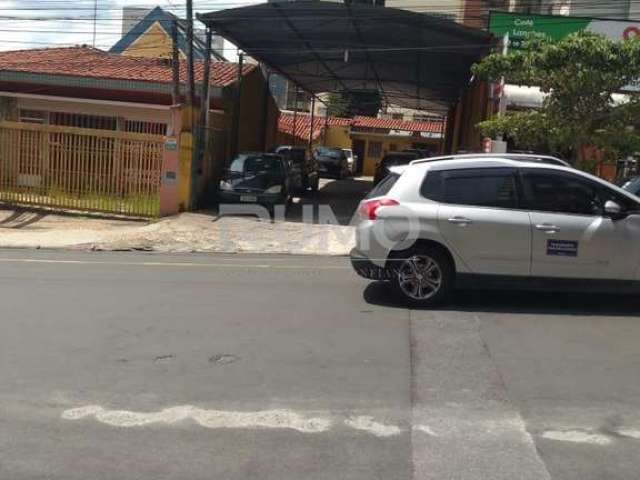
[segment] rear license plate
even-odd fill
[[[257,202],[257,198],[256,196],[248,195],[241,195],[240,197],[240,201],[243,202],[249,202],[253,203]]]

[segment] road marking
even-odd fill
[[[288,410],[271,410],[251,412],[225,411],[203,409],[188,405],[172,407],[156,412],[138,412],[123,410],[108,410],[100,406],[94,405],[67,410],[62,413],[62,418],[66,420],[79,420],[84,418],[91,417],[102,423],[112,426],[126,428],[139,427],[155,423],[172,424],[189,419],[193,420],[202,427],[214,429],[227,428],[255,428],[278,429],[291,429],[304,433],[318,433],[326,431],[332,426],[332,420],[316,417],[305,417],[295,412]]]
[[[612,442],[611,438],[605,435],[578,430],[558,431],[553,430],[549,431],[545,431],[542,435],[542,438],[560,441],[578,443],[584,443],[603,446],[608,445]]]
[[[76,260],[29,259],[23,258],[0,258],[0,263],[22,263],[45,264],[93,265],[133,266],[150,267],[175,267],[198,268],[219,268],[238,269],[243,268],[285,270],[349,270],[349,266],[342,266],[334,265],[330,266],[322,265],[312,265],[308,266],[298,265],[249,264],[245,263],[234,264],[220,263],[169,262],[138,262],[108,261],[90,260],[92,261]]]
[[[614,432],[621,436],[630,438],[638,440],[640,440],[640,430],[630,429],[619,429]]]
[[[248,412],[212,410],[198,408],[190,405],[176,406],[153,412],[139,412],[124,410],[110,410],[98,405],[90,405],[66,410],[61,413],[61,419],[73,421],[92,418],[99,422],[113,427],[126,428],[142,427],[152,424],[165,424],[170,425],[191,419],[204,428],[219,429],[225,428],[248,429],[253,428],[276,429],[291,429],[303,433],[319,433],[326,432],[334,426],[335,422],[329,417],[308,417],[291,410],[282,409]],[[402,433],[402,429],[395,425],[385,424],[375,421],[372,416],[358,416],[345,419],[343,424],[357,430],[364,431],[379,437],[390,437]]]
[[[388,425],[377,422],[370,416],[358,416],[346,419],[344,423],[351,428],[358,430],[366,431],[378,437],[385,437],[397,435],[401,433],[401,429],[397,426],[393,425]]]
[[[413,427],[413,430],[421,432],[426,434],[430,436],[437,437],[438,435],[434,432],[432,428],[426,425],[417,425]]]

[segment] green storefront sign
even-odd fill
[[[583,31],[589,31],[601,34],[613,40],[622,40],[640,35],[640,23],[615,20],[606,20],[581,17],[522,14],[503,12],[490,12],[489,31],[498,37],[502,37],[509,34],[509,48],[521,48],[526,44],[527,40],[538,37],[544,37],[553,40],[559,40],[574,32]]]

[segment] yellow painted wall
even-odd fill
[[[269,91],[265,80],[260,70],[257,68],[243,78],[240,111],[238,151],[262,151],[266,149],[262,142],[264,96],[267,92],[266,148],[267,150],[276,144],[277,136],[277,126],[279,111],[277,105]],[[224,94],[225,126],[231,136],[235,94],[235,85],[231,88],[226,88]],[[231,147],[231,137],[229,136],[228,146]]]
[[[123,52],[122,55],[136,57],[172,58],[172,40],[169,34],[162,28],[157,21],[152,26]],[[183,59],[184,57],[180,51],[180,55]]]
[[[194,115],[197,115],[197,110],[183,107],[181,113],[181,132],[178,139],[179,145],[178,174],[178,195],[179,211],[189,210],[191,207],[191,172],[193,149],[193,136],[192,132]]]
[[[326,135],[325,146],[339,148],[351,149],[352,145],[352,142],[350,134],[350,126],[345,126],[329,125],[326,131]]]

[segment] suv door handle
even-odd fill
[[[461,226],[465,226],[472,223],[472,220],[469,219],[465,217],[461,217],[458,216],[450,218],[448,220],[449,223],[456,224]]]
[[[535,227],[538,230],[543,231],[547,233],[554,233],[561,229],[557,226],[550,224],[542,223],[544,224],[536,224]]]

